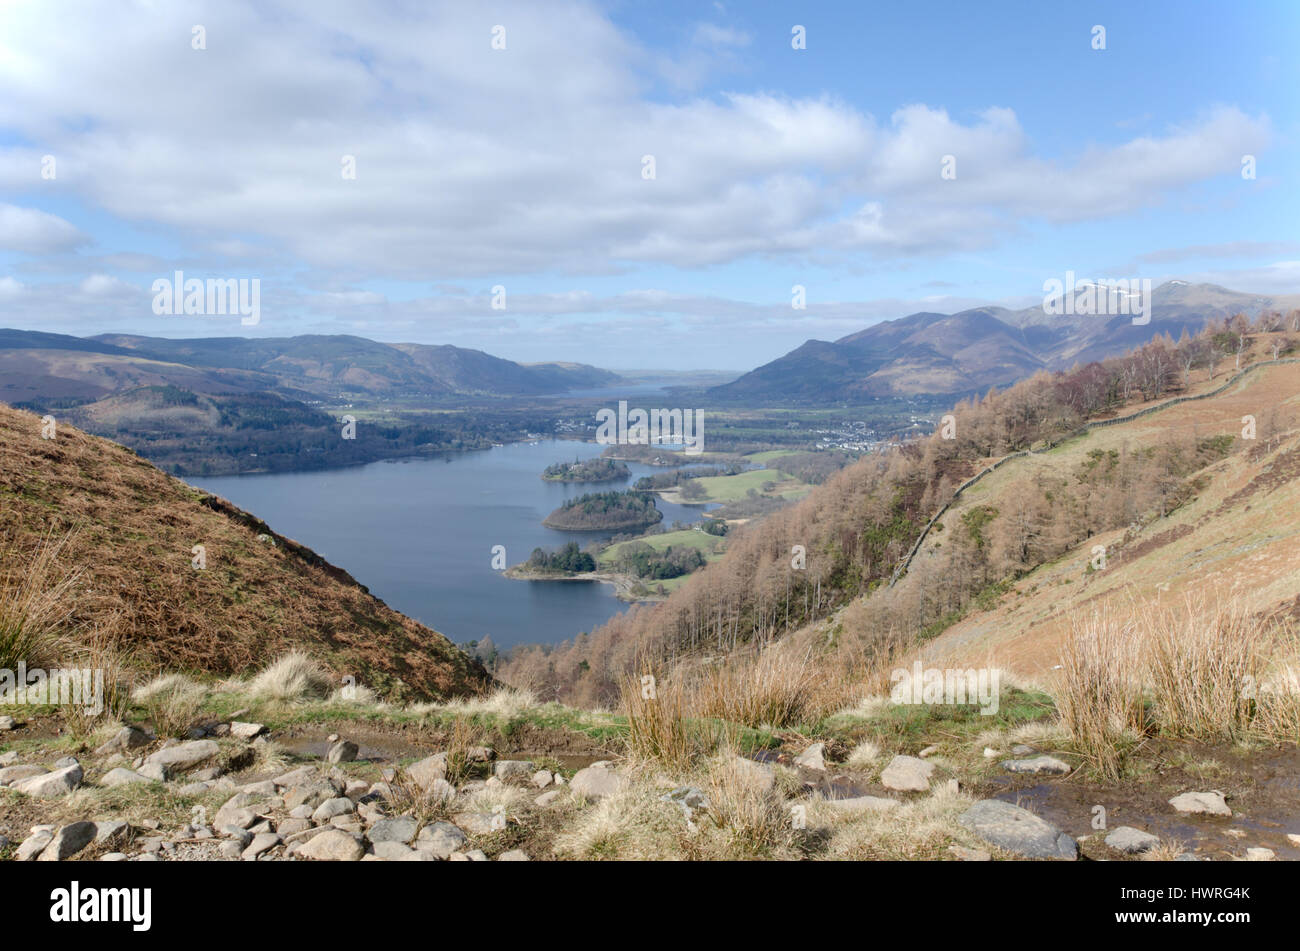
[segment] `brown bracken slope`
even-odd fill
[[[59,569],[79,572],[71,631],[99,630],[131,651],[134,665],[147,669],[227,674],[252,672],[293,648],[307,652],[337,672],[390,697],[442,698],[476,692],[491,681],[483,669],[442,635],[387,607],[348,574],[305,547],[276,534],[257,518],[164,473],[125,447],[59,423],[54,439],[42,438],[42,417],[0,405],[0,584],[14,583],[41,544],[61,543]],[[191,565],[194,546],[205,546],[206,568]]]

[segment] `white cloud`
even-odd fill
[[[1178,188],[1236,170],[1241,153],[1261,151],[1269,140],[1268,120],[1223,107],[1175,129],[1113,147],[1081,145],[1070,158],[1042,159],[1011,109],[991,108],[965,123],[924,104],[905,105],[884,122],[831,98],[743,94],[656,102],[645,91],[666,65],[585,2],[505,3],[479,15],[456,3],[369,8],[363,18],[344,0],[290,0],[272,5],[225,0],[184,6],[72,4],[54,10],[40,1],[0,5],[0,123],[59,157],[59,185],[128,222],[172,228],[179,239],[227,258],[252,254],[295,258],[342,281],[375,276],[428,280],[463,280],[552,270],[591,275],[651,264],[695,268],[756,256],[899,255],[985,247],[1034,219],[1058,222],[1117,215],[1160,202]],[[43,212],[0,205],[0,243],[17,251],[65,250],[82,238],[73,226]],[[698,73],[701,50],[742,57],[746,36],[730,28],[699,24],[675,65]],[[0,168],[30,177],[32,154],[0,149]],[[940,161],[950,153],[957,159],[957,180],[940,179]],[[490,29],[507,26],[507,50],[491,50]],[[191,25],[207,29],[207,50],[191,49]],[[343,155],[356,156],[356,181],[340,176]],[[641,158],[655,155],[657,179],[643,180]],[[27,235],[15,249],[6,229]]]
[[[0,202],[0,249],[28,253],[46,253],[70,250],[86,242],[86,236],[64,219],[37,209],[22,207]]]

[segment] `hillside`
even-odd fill
[[[379,694],[443,697],[469,694],[489,682],[485,672],[439,634],[388,608],[343,570],[300,545],[273,532],[257,518],[166,475],[128,449],[60,423],[55,439],[43,440],[41,417],[0,406],[0,507],[4,512],[0,575],[16,579],[43,544],[64,542],[58,558],[60,570],[79,572],[72,609],[75,628],[83,638],[93,633],[132,653],[134,664],[145,668],[228,674],[263,666],[293,648],[308,651],[341,676],[350,674]],[[205,568],[192,567],[196,545],[204,546]]]
[[[920,655],[942,667],[992,661],[1030,676],[1043,677],[1058,661],[1073,618],[1108,609],[1120,611],[1143,598],[1174,605],[1206,591],[1230,591],[1249,611],[1267,615],[1278,611],[1300,617],[1300,387],[1300,362],[1256,368],[1222,393],[1203,401],[1181,403],[1115,426],[1100,428],[1047,452],[1011,461],[961,496],[943,516],[944,524],[957,524],[976,507],[987,506],[1008,513],[1023,503],[1025,482],[1076,471],[1097,453],[1112,454],[1173,439],[1221,434],[1233,437],[1242,449],[1203,469],[1195,496],[1164,516],[1093,535],[1015,581],[989,610],[975,610],[940,634]],[[943,531],[923,544],[915,563],[922,564],[937,557]],[[1252,443],[1240,439],[1242,416],[1257,416],[1259,437]],[[1105,569],[1088,571],[1097,544],[1105,547]]]
[[[1135,325],[1129,316],[1110,317],[1045,314],[1041,305],[1014,311],[1000,307],[981,307],[950,315],[924,312],[881,323],[832,342],[810,340],[795,350],[728,383],[708,390],[709,396],[724,402],[808,403],[813,402],[859,402],[876,397],[907,395],[967,395],[1010,384],[1041,370],[1063,370],[1074,364],[1114,357],[1163,333],[1176,340],[1183,333],[1196,334],[1209,321],[1241,313],[1253,318],[1266,311],[1286,313],[1300,305],[1300,296],[1270,297],[1236,292],[1213,285],[1171,281],[1153,289],[1150,323]]]

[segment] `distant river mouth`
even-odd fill
[[[570,541],[605,539],[612,533],[552,530],[541,521],[565,500],[589,492],[628,488],[640,477],[665,471],[629,461],[629,479],[590,484],[548,482],[540,477],[547,465],[599,456],[602,446],[563,440],[543,440],[469,452],[380,462],[337,470],[196,478],[191,483],[261,517],[273,530],[301,542],[345,570],[386,603],[459,643],[490,637],[500,648],[525,643],[557,643],[591,630],[627,608],[611,585],[594,582],[513,581],[492,568],[494,546],[504,546],[509,566],[526,560],[535,547],[554,549]],[[706,508],[656,500],[666,529],[676,520],[688,524],[700,521]]]

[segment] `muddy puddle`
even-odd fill
[[[333,733],[359,745],[357,760],[386,765],[395,765],[405,760],[419,759],[444,750],[446,745],[427,739],[420,739],[401,735],[335,727],[330,729],[299,728],[272,737],[279,746],[294,756],[306,758],[312,757],[325,758],[331,743],[328,738]],[[577,770],[609,757],[593,752],[575,752],[521,749],[505,749],[495,746],[497,758],[556,762],[565,769]]]
[[[1116,856],[1099,845],[1106,832],[1092,827],[1097,805],[1105,809],[1105,826],[1108,831],[1126,824],[1178,843],[1201,858],[1224,860],[1243,858],[1248,847],[1271,848],[1279,860],[1300,860],[1300,848],[1286,837],[1300,832],[1300,750],[1245,753],[1203,746],[1197,753],[1222,763],[1225,769],[1211,776],[1193,776],[1172,765],[1143,780],[1109,787],[1066,778],[1048,781],[1012,776],[989,777],[979,794],[1021,805],[1075,837],[1093,836],[1085,850],[1102,859]],[[1188,815],[1176,812],[1167,800],[1183,792],[1214,790],[1225,792],[1233,816]]]

